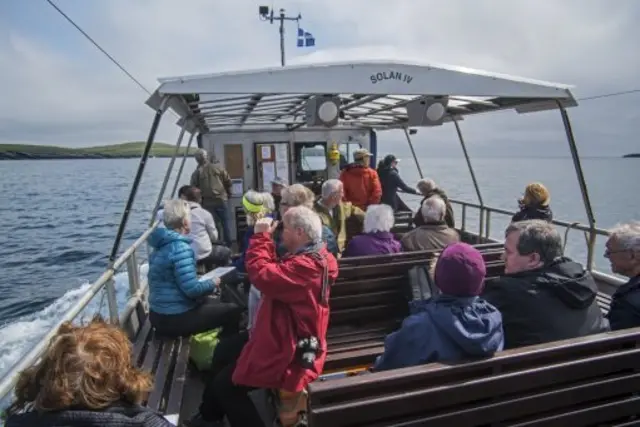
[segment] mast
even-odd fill
[[[267,6],[259,6],[259,16],[260,20],[273,24],[275,20],[279,21],[280,47],[281,66],[284,67],[286,62],[285,59],[285,42],[284,38],[285,34],[285,29],[284,25],[285,21],[295,21],[297,24],[302,18],[300,13],[296,16],[287,16],[283,8],[279,9],[279,15],[274,16],[274,9]]]

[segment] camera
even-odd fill
[[[313,336],[306,338],[300,339],[297,344],[297,352],[299,356],[302,366],[307,369],[312,369],[317,356],[320,351],[320,344],[318,338]]]

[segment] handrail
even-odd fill
[[[467,202],[455,199],[450,199],[448,200],[452,203],[466,207],[466,206],[475,208],[479,210],[482,209],[489,210],[493,212],[498,213],[505,215],[511,216],[515,214],[516,212],[503,209],[485,206],[480,206],[479,204],[471,202]],[[577,230],[590,232],[592,228],[588,225],[577,222],[569,222],[555,219],[551,221],[553,224],[564,227],[570,227]],[[598,235],[607,237],[611,234],[606,230],[595,227],[594,232]]]
[[[73,321],[87,306],[96,295],[111,282],[117,271],[130,257],[134,256],[135,252],[147,239],[151,233],[152,233],[160,223],[157,221],[139,237],[90,287],[87,291],[64,315],[54,327],[31,348],[29,352],[11,367],[0,381],[0,401],[4,399],[13,389],[18,379],[19,373],[36,363],[48,346],[50,341],[56,334],[61,325],[66,322]]]

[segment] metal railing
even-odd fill
[[[475,208],[479,213],[479,222],[478,235],[482,238],[490,238],[492,214],[499,214],[511,217],[516,213],[503,209],[491,207],[485,205],[483,206],[477,203],[469,202],[453,199],[448,200],[453,204],[461,206],[461,231],[467,231],[467,208]],[[582,231],[585,235],[586,244],[588,253],[586,266],[590,271],[593,270],[593,264],[596,236],[609,236],[609,232],[606,230],[580,223],[581,222],[569,222],[554,219],[551,223],[566,228],[565,237],[566,242],[569,231],[574,230]]]
[[[114,323],[123,324],[130,315],[139,301],[143,301],[147,285],[147,280],[140,280],[139,266],[137,261],[136,252],[160,223],[156,222],[147,230],[91,285],[87,291],[39,341],[30,349],[28,353],[12,366],[0,381],[0,401],[4,400],[13,389],[17,381],[19,373],[25,369],[35,364],[47,348],[51,339],[55,336],[62,323],[73,321],[77,318],[100,291],[105,291],[108,308],[110,322]],[[130,294],[128,302],[121,315],[117,305],[115,283],[114,277],[125,263],[127,268]]]

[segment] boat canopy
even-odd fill
[[[577,102],[571,91],[571,86],[487,72],[460,67],[427,65],[408,62],[376,60],[289,66],[277,68],[176,77],[159,79],[160,85],[147,101],[147,105],[157,110],[163,105],[175,111],[181,118],[181,123],[202,133],[230,129],[256,129],[292,130],[319,126],[318,116],[325,127],[345,126],[386,129],[439,125],[452,119],[461,120],[467,115],[509,109],[522,113],[576,106]],[[423,107],[422,116],[416,119],[416,112]],[[329,100],[335,107],[320,105]],[[442,106],[427,110],[434,103]]]

